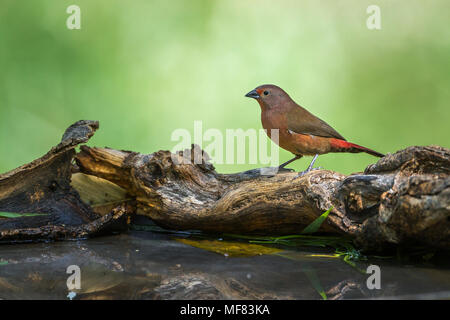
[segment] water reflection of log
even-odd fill
[[[377,290],[370,290],[367,286],[364,279],[360,279],[357,281],[354,279],[348,279],[338,283],[338,284],[328,290],[326,293],[329,300],[357,299],[375,299],[379,297],[392,296],[396,296],[397,292],[399,288],[395,283],[391,283],[384,288]]]
[[[135,251],[137,240],[129,242],[125,240],[117,252],[107,252],[103,243],[85,246],[82,244],[54,245],[50,248],[43,247],[37,248],[28,247],[20,253],[12,249],[4,251],[2,255],[2,261],[8,263],[0,267],[0,299],[66,299],[68,292],[66,281],[68,276],[65,272],[69,265],[74,264],[80,267],[81,273],[81,289],[72,290],[76,293],[75,299],[88,300],[95,299],[161,299],[165,300],[180,299],[273,299],[290,298],[286,296],[280,296],[257,285],[251,286],[231,277],[209,274],[202,271],[192,272],[186,272],[181,266],[167,267],[173,264],[165,258],[149,263],[144,259],[136,259],[129,254]],[[161,248],[157,246],[147,248],[155,254],[167,251],[167,247]],[[169,242],[164,244],[171,246]]]
[[[286,299],[293,298],[286,296],[280,296],[272,292],[263,291],[254,286],[250,287],[243,283],[233,278],[221,278],[216,276],[212,276],[205,273],[189,273],[171,277],[164,279],[159,286],[155,288],[155,294],[154,298],[166,300],[219,300],[224,299],[243,300],[248,299],[252,300],[271,299]]]
[[[367,276],[338,259],[311,257],[309,253],[291,252],[281,255],[255,255],[251,257],[227,257],[171,240],[169,236],[155,237],[144,232],[134,232],[130,235],[120,235],[87,241],[76,241],[47,244],[38,244],[22,245],[18,251],[15,246],[3,246],[0,259],[0,299],[65,299],[68,293],[66,283],[68,276],[65,271],[69,265],[78,265],[81,271],[81,290],[75,290],[77,299],[253,299],[320,299],[324,290],[328,299],[353,299],[400,295],[411,291],[411,275],[421,280],[413,284],[423,292],[435,290],[441,291],[446,288],[448,273],[442,272],[438,278],[434,269],[429,275],[425,269],[418,274],[418,269],[409,275],[403,268],[392,269],[383,266],[382,285],[381,290],[369,290],[366,285]]]
[[[352,298],[352,295],[362,296],[365,297],[367,296],[363,289],[363,286],[359,283],[353,280],[347,280],[339,282],[336,286],[335,286],[328,290],[326,293],[329,300],[341,300],[345,298]]]

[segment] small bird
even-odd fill
[[[315,116],[292,100],[288,94],[282,89],[277,86],[268,84],[259,86],[245,95],[247,97],[256,99],[261,108],[261,119],[263,127],[266,131],[267,135],[282,148],[293,153],[295,157],[277,167],[282,169],[293,161],[297,160],[306,155],[310,155],[314,156],[310,164],[306,170],[300,173],[301,175],[318,168],[313,168],[314,163],[319,155],[334,152],[346,152],[355,153],[364,152],[377,157],[384,157],[384,155],[375,151],[353,143],[347,142],[345,138],[324,121]],[[278,129],[278,140],[271,138],[271,129]]]

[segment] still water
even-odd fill
[[[333,256],[334,252],[329,250],[276,248],[214,238],[198,240],[183,234],[167,234],[144,231],[131,231],[130,233],[79,241],[72,241],[30,244],[0,245],[0,299],[223,299],[377,299],[381,298],[398,299],[450,299],[450,269],[447,263],[435,265],[428,262],[410,263],[391,258],[371,258],[367,261],[358,262],[356,268]],[[370,275],[363,273],[370,264],[379,265],[381,275],[381,289],[369,290],[366,283]],[[80,289],[68,290],[67,280],[72,275],[65,272],[71,264],[80,267]]]

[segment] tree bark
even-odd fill
[[[117,184],[136,197],[138,214],[147,216],[162,227],[179,230],[194,229],[217,233],[258,234],[297,234],[321,214],[333,206],[333,210],[319,231],[325,233],[346,235],[353,238],[361,247],[371,250],[380,250],[393,245],[425,244],[433,247],[448,249],[450,242],[450,150],[440,147],[411,147],[386,156],[367,168],[364,173],[358,173],[347,176],[327,170],[313,171],[298,179],[295,172],[282,173],[272,176],[261,175],[258,169],[235,174],[218,174],[207,160],[209,156],[194,148],[173,155],[167,151],[159,151],[150,155],[104,148],[90,148],[83,145],[76,159],[81,172],[106,179]],[[192,161],[186,164],[179,164],[188,152]],[[194,164],[195,154],[204,156],[200,164]]]
[[[123,231],[125,207],[119,207],[103,217],[99,216],[86,204],[81,201],[79,195],[70,185],[73,165],[72,160],[76,153],[75,148],[78,144],[87,142],[99,127],[98,121],[78,121],[67,129],[62,138],[61,142],[42,157],[0,176],[0,212],[29,213],[43,213],[44,215],[6,219],[0,219],[0,242],[13,242],[46,240],[51,239],[56,240],[78,238],[83,238],[102,233],[102,230],[118,229]]]

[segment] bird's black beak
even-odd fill
[[[247,97],[256,99],[260,98],[260,96],[256,90],[253,90],[249,92],[244,96]]]

